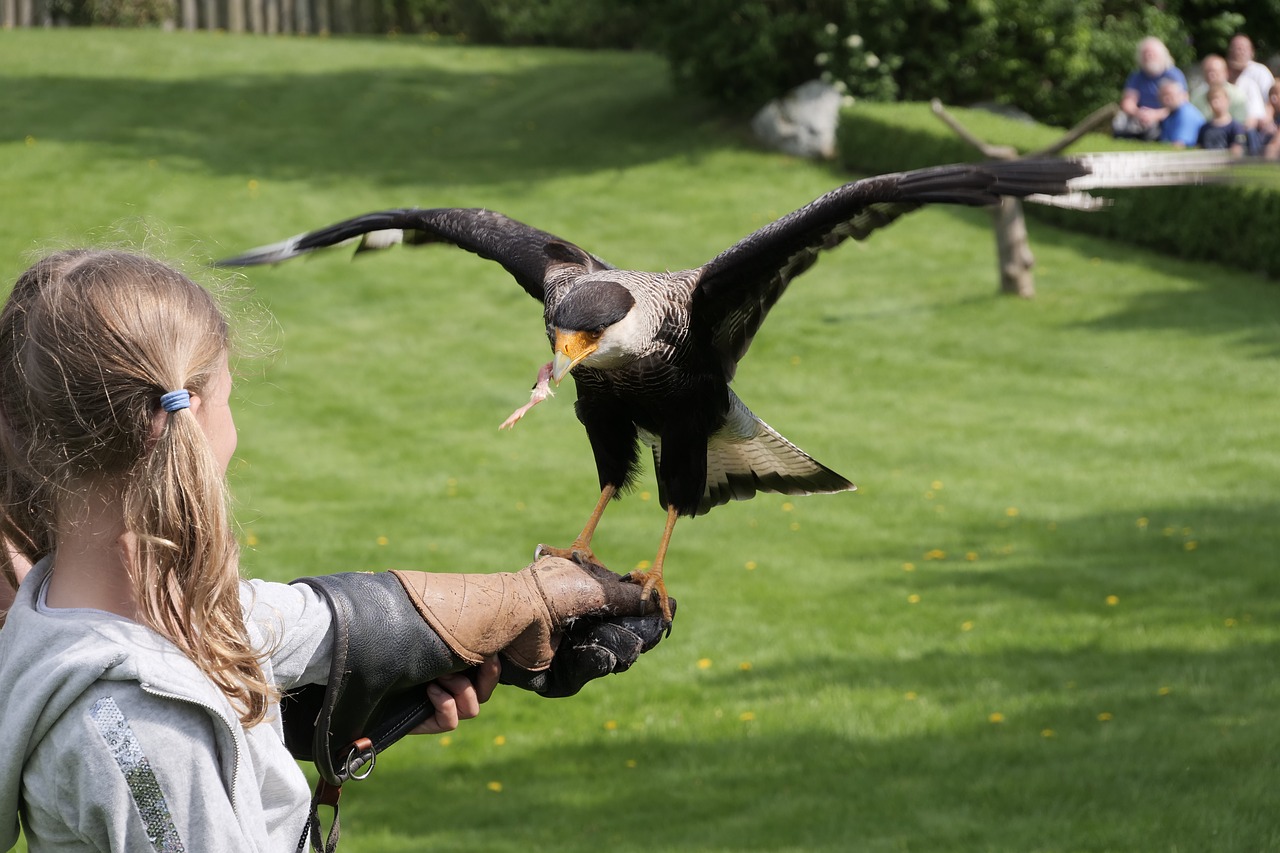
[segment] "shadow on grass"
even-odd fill
[[[1087,236],[1037,224],[1031,235],[1033,250],[1037,243],[1074,249],[1083,257],[1097,258],[1107,268],[1109,276],[1123,275],[1124,266],[1136,264],[1180,283],[1176,288],[1145,292],[1131,298],[1122,309],[1087,323],[1082,327],[1102,332],[1125,332],[1135,330],[1185,330],[1200,334],[1235,336],[1259,358],[1280,358],[1280,283],[1268,281],[1260,275],[1206,263],[1192,262],[1100,237]]]
[[[477,751],[442,768],[432,746],[420,742],[395,755],[348,802],[343,826],[352,842],[367,834],[400,840],[375,849],[738,850],[1266,850],[1280,845],[1280,823],[1274,819],[1274,761],[1280,746],[1275,671],[1280,580],[1273,571],[1277,503],[1157,506],[1046,523],[1022,516],[1004,533],[1019,545],[1008,561],[919,565],[911,582],[925,593],[920,609],[996,602],[998,616],[1043,622],[1038,630],[980,621],[974,633],[961,633],[952,617],[880,627],[900,632],[902,647],[862,654],[835,648],[739,668],[712,668],[692,678],[664,673],[665,687],[651,687],[632,712],[650,722],[556,743],[554,710],[506,729],[535,746]],[[800,618],[785,595],[760,605]],[[852,582],[864,599],[877,600],[877,590],[865,578]],[[607,683],[568,702],[591,703],[612,686]],[[860,617],[850,633],[880,630]],[[1055,619],[1068,628],[1063,643],[1053,637]],[[1119,592],[1118,607],[1103,601],[1108,591]],[[835,586],[823,598],[837,611]]]
[[[818,658],[717,683],[718,701],[747,703],[805,686],[799,672],[856,692],[872,687],[920,692],[891,711],[909,732],[895,736],[862,734],[853,719],[762,734],[736,720],[702,739],[639,735],[564,748],[549,743],[512,759],[491,753],[472,766],[438,775],[424,758],[420,767],[388,766],[348,802],[343,828],[350,839],[388,828],[431,849],[698,850],[1067,850],[1270,849],[1278,837],[1271,811],[1272,770],[1260,757],[1280,747],[1273,721],[1274,693],[1239,689],[1280,653],[1272,644],[1215,653],[1073,651],[1053,654],[1027,651],[983,657],[940,654],[913,661],[876,663]],[[981,709],[967,705],[966,687],[989,677],[1020,679],[1045,668],[1080,673],[1079,684],[1012,698],[1011,705]],[[959,719],[944,730],[928,722],[941,712]],[[509,780],[499,793],[485,792],[488,780]],[[989,723],[987,711],[1005,711],[1003,722]]]
[[[325,73],[216,75],[200,79],[91,78],[68,76],[0,76],[0,139],[94,144],[96,155],[145,162],[150,159],[181,158],[216,174],[251,174],[258,179],[357,180],[378,184],[434,184],[521,181],[600,170],[617,170],[671,156],[691,157],[725,142],[724,128],[702,133],[705,109],[692,99],[673,94],[664,76],[644,65],[594,79],[581,63],[550,61],[504,73],[430,67],[353,70]],[[580,97],[565,97],[565,91],[580,91]]]

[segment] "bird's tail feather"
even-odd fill
[[[706,488],[698,513],[732,500],[746,500],[761,491],[792,495],[849,491],[857,489],[852,482],[818,462],[755,415],[731,392],[731,409],[726,423],[708,442],[707,458],[708,464]]]

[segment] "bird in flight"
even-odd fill
[[[357,252],[397,245],[452,244],[502,265],[529,295],[540,301],[553,359],[540,370],[530,401],[503,424],[510,427],[569,373],[577,385],[576,415],[586,429],[599,476],[600,496],[583,529],[568,549],[542,548],[543,552],[594,560],[590,545],[605,507],[637,479],[641,442],[651,448],[666,524],[652,568],[630,574],[670,617],[663,563],[677,518],[702,514],[731,500],[745,500],[762,491],[793,495],[853,490],[855,485],[802,451],[750,411],[729,387],[737,367],[767,315],[793,279],[810,268],[821,253],[851,238],[860,240],[924,204],[990,205],[1006,195],[1081,210],[1106,203],[1088,194],[1091,189],[1201,183],[1221,178],[1230,159],[1199,152],[1144,152],[942,166],[868,178],[847,183],[753,233],[696,269],[657,273],[619,269],[567,240],[482,208],[395,209],[365,214],[218,262],[222,266],[268,265],[349,241],[358,241]]]

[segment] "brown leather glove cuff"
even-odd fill
[[[563,629],[581,615],[638,616],[646,612],[647,605],[641,596],[641,588],[598,566],[586,566],[556,557],[544,557],[517,573],[463,574],[392,571],[420,615],[458,657],[474,665],[499,652],[518,667],[535,672],[549,667]]]
[[[458,656],[474,665],[502,650],[521,666],[532,670],[545,669],[553,656],[552,635],[555,628],[552,615],[533,579],[531,567],[516,573],[465,574],[392,571],[420,615]]]

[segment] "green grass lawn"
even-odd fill
[[[1040,297],[1030,302],[998,298],[991,227],[981,211],[927,210],[825,258],[779,303],[740,369],[736,390],[768,423],[860,486],[859,493],[803,498],[760,497],[678,525],[668,561],[668,587],[681,606],[672,636],[633,670],[556,703],[507,689],[453,735],[405,741],[343,799],[343,850],[1252,851],[1280,849],[1276,766],[1280,751],[1280,399],[1280,292],[1272,282],[1032,225]],[[670,88],[663,63],[648,55],[462,47],[416,40],[321,40],[101,31],[0,32],[0,278],[9,283],[41,251],[89,242],[120,244],[187,261],[196,278],[238,284],[247,356],[238,363],[240,448],[232,473],[249,575],[278,579],[351,569],[510,570],[526,564],[536,543],[568,544],[595,502],[596,477],[568,384],[509,433],[497,431],[548,357],[538,306],[495,265],[447,247],[398,251],[349,262],[342,251],[232,278],[200,264],[367,210],[406,205],[491,207],[568,238],[618,265],[654,269],[696,266],[745,234],[845,180],[828,168],[757,150],[743,132]],[[620,572],[654,556],[664,519],[648,475],[641,489],[605,514],[596,553]]]

